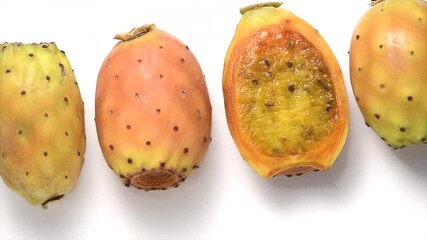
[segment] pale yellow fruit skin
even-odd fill
[[[32,205],[40,205],[52,198],[68,193],[75,185],[81,169],[86,146],[83,103],[74,74],[65,53],[61,52],[53,43],[41,44],[0,44],[0,175],[9,188],[18,193]]]
[[[426,142],[427,134],[427,73],[426,69],[427,63],[427,2],[420,0],[386,0],[371,7],[359,21],[353,33],[350,48],[350,73],[352,88],[358,105],[365,119],[367,125],[371,127],[375,132],[393,148],[397,148]]]

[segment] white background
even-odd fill
[[[47,210],[30,205],[0,182],[0,239],[296,239],[427,239],[427,144],[393,151],[370,129],[366,127],[351,90],[347,53],[352,32],[358,20],[369,7],[369,0],[287,0],[283,6],[309,22],[318,29],[333,50],[341,65],[348,93],[350,113],[350,130],[345,147],[331,170],[324,172],[309,173],[299,177],[280,177],[263,181],[241,158],[227,128],[223,102],[221,81],[224,56],[240,17],[239,8],[257,1],[165,1],[85,0],[75,1],[33,0],[22,1],[0,0],[0,42],[56,42],[60,49],[65,50],[75,72],[85,103],[87,143],[86,159],[77,186],[58,204],[54,204]],[[97,75],[102,62],[115,43],[113,35],[147,23],[156,23],[158,27],[171,33],[188,45],[198,59],[206,76],[213,108],[212,143],[200,168],[179,188],[166,191],[146,192],[124,187],[105,163],[97,139],[94,118],[94,98]]]

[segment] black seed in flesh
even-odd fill
[[[266,67],[270,67],[270,65],[271,65],[268,59],[264,59],[262,62],[264,66],[265,65]]]
[[[292,84],[288,86],[288,90],[291,92],[294,92],[295,90],[295,86],[296,85]]]
[[[265,102],[264,105],[269,108],[274,107],[274,103],[269,102]]]

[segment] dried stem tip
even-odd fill
[[[375,6],[374,5],[384,1],[385,0],[371,0],[371,4],[370,2],[371,6]]]
[[[155,24],[146,24],[140,27],[133,28],[130,32],[122,33],[115,35],[114,39],[117,39],[123,41],[129,41],[135,39],[144,35],[149,32],[154,30],[156,28]]]
[[[265,7],[273,7],[278,8],[284,3],[280,2],[267,2],[263,3],[260,3],[247,6],[240,9],[240,12],[242,15],[249,11]]]

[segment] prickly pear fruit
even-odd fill
[[[385,0],[374,2],[372,6],[359,21],[353,32],[350,49],[350,75],[354,96],[367,125],[371,127],[377,134],[393,148],[398,148],[427,142],[427,73],[426,69],[427,63],[427,2],[422,0]]]
[[[326,170],[330,168],[339,154],[346,140],[348,129],[348,114],[347,97],[343,78],[340,67],[332,51],[318,32],[310,25],[287,10],[280,8],[281,3],[266,3],[254,5],[241,9],[242,16],[226,55],[223,74],[223,92],[228,125],[232,136],[242,156],[262,178],[269,178],[280,174],[289,176],[302,174],[309,171]]]
[[[157,28],[153,25],[144,25],[128,33],[118,34],[115,38],[121,40],[112,50],[106,58],[99,72],[97,85],[95,106],[96,114],[95,118],[100,145],[104,156],[109,166],[121,179],[125,186],[133,186],[139,189],[150,190],[162,190],[172,187],[178,187],[194,169],[198,168],[208,148],[211,136],[211,106],[207,87],[204,76],[197,60],[187,46],[170,34]]]
[[[16,43],[0,44],[0,175],[7,186],[24,197],[29,203],[46,207],[50,201],[58,200],[72,189],[75,185],[81,169],[86,146],[84,120],[84,109],[82,100],[73,71],[64,52],[58,49],[55,43],[26,44]]]

